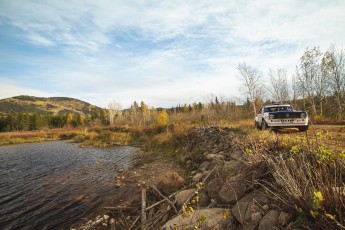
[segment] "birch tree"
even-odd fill
[[[240,73],[240,75],[244,89],[245,93],[249,100],[252,105],[254,117],[256,115],[257,111],[256,105],[256,101],[260,101],[262,94],[262,84],[263,76],[261,72],[255,68],[250,66],[245,63],[240,63],[237,67],[237,68]]]
[[[269,71],[269,75],[272,88],[271,92],[272,96],[272,98],[274,101],[281,102],[288,101],[289,99],[289,91],[287,79],[287,71],[284,69],[283,69],[280,68],[275,71],[271,69]]]
[[[317,115],[315,96],[317,89],[318,78],[320,74],[319,62],[321,55],[320,49],[317,46],[312,49],[307,48],[306,50],[300,59],[300,65],[296,72],[297,77],[300,90],[302,90],[303,100],[305,100],[307,95],[307,99],[310,102],[313,115]]]
[[[114,125],[116,120],[121,118],[122,116],[122,108],[121,104],[113,100],[108,105],[108,109],[109,121],[110,125]]]
[[[344,51],[342,50],[336,52],[333,44],[328,51],[324,55],[322,61],[322,66],[323,74],[329,75],[328,79],[331,93],[335,98],[337,110],[336,112],[337,116],[337,120],[342,120],[343,114],[343,103],[345,99],[345,64]]]

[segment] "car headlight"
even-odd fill
[[[301,113],[300,116],[301,118],[305,118],[306,117],[306,113]]]
[[[274,119],[274,115],[272,114],[270,114],[269,117],[269,119]]]

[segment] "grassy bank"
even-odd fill
[[[80,129],[54,129],[50,130],[30,131],[9,132],[6,132],[0,133],[0,146],[3,145],[20,144],[27,143],[42,142],[46,141],[63,140],[69,140],[75,137],[80,134],[85,132],[84,130]]]
[[[276,199],[283,209],[293,214],[299,224],[316,228],[345,228],[345,149],[345,126],[313,125],[307,133],[301,133],[294,129],[288,129],[277,132],[261,131],[253,129],[251,120],[233,123],[225,123],[221,125],[232,130],[235,136],[230,137],[237,139],[237,143],[245,157],[248,169],[253,170],[263,167],[267,168],[267,176],[253,182],[253,186],[259,186],[270,192]],[[188,156],[194,160],[198,160],[198,151],[188,152],[188,130],[196,126],[182,124],[165,127],[154,126],[150,127],[100,127],[85,129],[66,129],[30,132],[24,132],[0,133],[0,145],[55,140],[69,140],[79,143],[81,147],[105,147],[117,145],[133,145],[140,146],[145,152],[154,152],[158,154],[167,154],[178,159]],[[186,168],[187,172],[194,169]],[[224,175],[225,179],[229,176]]]

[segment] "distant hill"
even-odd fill
[[[81,114],[88,115],[94,109],[98,110],[102,108],[100,108],[91,104],[77,99],[65,97],[50,97],[48,98],[23,95],[4,99],[0,99],[0,113],[19,112],[28,113],[51,114],[66,114],[70,113],[75,114]]]

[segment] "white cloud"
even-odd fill
[[[270,68],[286,68],[291,74],[306,46],[320,46],[324,51],[333,43],[339,46],[344,46],[345,29],[344,1],[266,1],[230,1],[226,0],[216,1],[197,0],[185,1],[137,1],[133,0],[69,1],[15,1],[5,0],[0,3],[0,26],[11,25],[20,29],[19,37],[25,41],[50,48],[51,54],[61,53],[62,57],[51,58],[31,57],[35,61],[30,72],[32,78],[47,79],[47,93],[52,91],[87,99],[106,107],[109,98],[117,99],[127,104],[135,100],[143,100],[152,101],[153,105],[170,105],[192,99],[210,93],[221,94],[231,97],[237,97],[239,93],[236,67],[238,63],[245,62],[258,68],[265,73]],[[28,57],[19,57],[20,60],[29,60]]]

